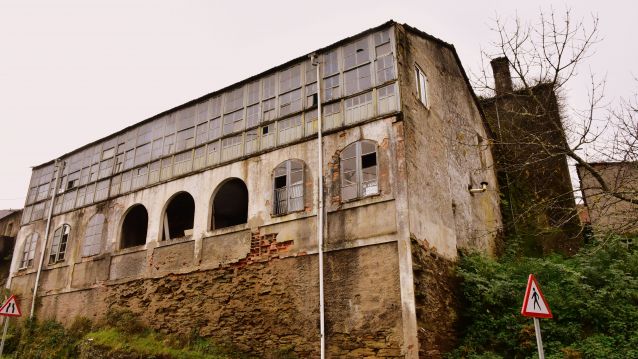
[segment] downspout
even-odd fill
[[[324,200],[323,177],[323,155],[322,132],[322,112],[321,89],[320,63],[316,54],[311,54],[311,59],[312,65],[316,67],[317,95],[317,104],[318,118],[317,129],[318,135],[317,139],[318,171],[318,194],[317,198],[318,202],[317,225],[318,256],[319,266],[319,299],[320,321],[320,358],[325,359],[325,316],[324,293],[324,280],[323,257],[324,223]]]
[[[45,253],[48,246],[48,241],[50,226],[55,198],[57,193],[60,176],[63,171],[64,167],[64,162],[60,163],[59,159],[55,159],[55,163],[56,177],[53,189],[53,193],[51,197],[51,202],[49,208],[45,230],[44,240],[44,244],[41,248],[40,259],[34,285],[32,303],[31,302],[30,318],[33,318],[34,313],[37,294],[41,273],[43,266]]]

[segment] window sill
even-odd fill
[[[114,253],[111,255],[116,256],[122,255],[139,252],[146,251],[146,244],[142,245],[140,245],[132,247],[120,249],[118,250]]]
[[[289,215],[297,215],[301,213],[306,213],[305,209],[299,209],[301,210],[290,211],[285,213],[277,214],[271,213],[271,218],[278,218],[285,217]]]
[[[380,192],[376,194],[370,195],[363,197],[359,197],[349,200],[341,202],[340,204],[328,209],[328,213],[336,212],[341,210],[345,210],[357,207],[361,207],[369,205],[374,204],[385,202],[394,201],[394,198],[384,194]]]
[[[106,253],[101,253],[97,254],[88,256],[82,256],[78,262],[75,263],[82,263],[96,261],[104,259],[108,256],[107,255]]]
[[[69,265],[66,261],[58,261],[60,262],[52,263],[54,264],[48,263],[43,270],[51,270],[66,267],[70,266]]]
[[[157,242],[157,246],[156,248],[162,247],[166,247],[183,243],[190,242],[194,241],[193,237],[194,236],[191,235],[187,236],[175,238],[174,238]]]
[[[224,234],[238,232],[245,231],[243,230],[249,229],[248,223],[244,223],[242,224],[236,225],[207,231],[205,237],[211,237]]]

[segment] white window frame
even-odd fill
[[[55,264],[61,262],[65,260],[71,228],[68,224],[63,224],[54,231],[51,246],[49,253],[49,264]]]
[[[273,171],[272,183],[273,193],[273,199],[272,214],[275,216],[283,215],[304,210],[304,200],[305,196],[304,185],[304,178],[305,165],[303,161],[295,159],[291,159],[283,162],[276,167]],[[301,179],[299,182],[291,183],[292,173],[297,171],[292,171],[292,166],[294,162],[300,165]],[[286,181],[285,186],[276,188],[276,179],[283,176],[277,176],[277,169],[284,169]],[[285,192],[285,200],[280,200],[278,194]],[[280,203],[285,202],[285,208],[281,208]]]
[[[26,237],[23,248],[19,269],[25,269],[31,267],[33,263],[35,255],[35,251],[37,244],[38,239],[39,236],[37,232],[33,232]]]
[[[430,108],[429,100],[428,85],[428,79],[424,72],[419,66],[415,64],[415,71],[416,89],[416,93],[417,97],[421,103],[423,103],[426,108]]]
[[[351,144],[344,148],[340,155],[340,183],[342,202],[346,202],[362,198],[379,194],[379,172],[378,147],[376,142],[368,140],[361,140]],[[361,145],[364,143],[368,143],[374,146],[375,162],[375,176],[374,180],[364,181],[363,174],[362,157],[371,153],[364,153],[363,155]],[[355,159],[355,174],[353,184],[347,185],[343,185],[346,178],[344,174],[344,161],[353,158]],[[345,187],[356,186],[356,196],[344,199],[343,197],[344,189]],[[355,152],[354,157],[344,158],[345,150],[352,146],[355,146]]]

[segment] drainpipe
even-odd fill
[[[56,159],[55,162],[56,177],[54,185],[53,193],[51,197],[51,202],[49,207],[46,226],[45,231],[44,240],[44,244],[41,248],[40,259],[36,276],[33,292],[33,296],[31,306],[30,314],[30,318],[33,318],[37,294],[41,273],[43,266],[45,253],[48,246],[48,241],[50,226],[55,199],[58,189],[59,182],[61,173],[63,172],[64,166],[64,162],[60,163],[60,159]]]
[[[320,358],[325,359],[325,316],[324,293],[324,280],[323,257],[324,223],[324,201],[323,178],[323,155],[322,132],[322,112],[321,89],[320,62],[316,54],[311,54],[311,59],[312,65],[316,67],[318,124],[317,129],[318,135],[317,139],[318,157],[318,201],[317,230],[319,265],[319,299],[320,321]]]
[[[470,184],[468,187],[469,192],[472,194],[477,193],[481,193],[487,191],[488,185],[488,183],[486,182],[481,182],[481,187],[479,188],[472,188],[472,186]]]

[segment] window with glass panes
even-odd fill
[[[304,163],[299,160],[287,160],[276,167],[273,176],[273,214],[278,215],[302,210],[304,209],[303,192],[303,179]]]
[[[68,241],[70,233],[70,225],[65,224],[60,227],[54,231],[53,236],[51,247],[49,254],[49,264],[54,264],[65,260],[65,256],[67,248]]]
[[[341,200],[346,201],[379,193],[378,192],[378,185],[377,156],[376,143],[364,140],[352,144],[346,147],[340,154],[341,184]]]

